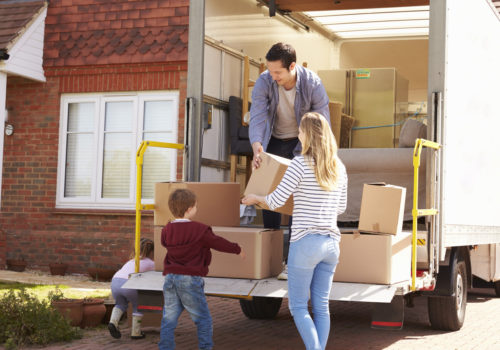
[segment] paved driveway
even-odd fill
[[[402,331],[388,331],[374,330],[370,329],[371,304],[363,303],[331,302],[332,320],[332,328],[327,350],[374,350],[389,349],[420,350],[425,349],[448,350],[470,350],[468,349],[500,350],[500,298],[495,298],[494,289],[475,289],[469,292],[465,324],[459,332],[444,332],[432,330],[429,326],[427,314],[427,300],[423,297],[415,299],[415,308],[405,308],[405,323]],[[304,349],[285,300],[277,317],[272,320],[249,320],[241,313],[238,300],[207,297],[214,323],[214,334],[215,350],[261,350],[274,349],[287,350]],[[44,349],[58,350],[65,349],[88,350],[100,349],[133,350],[145,350],[156,349],[159,338],[159,327],[149,327],[144,329],[147,335],[146,339],[133,341],[129,338],[130,330],[124,321],[122,328],[123,337],[119,341],[111,338],[105,326],[92,330],[85,330],[84,338],[70,343],[53,345]],[[176,333],[177,350],[197,350],[197,340],[195,327],[186,313],[182,314]]]
[[[495,298],[492,289],[475,289],[469,294],[466,320],[462,330],[455,332],[443,332],[430,329],[426,310],[427,302],[425,298],[416,299],[414,308],[405,308],[405,325],[402,331],[389,331],[371,330],[370,325],[370,304],[362,303],[332,302],[332,330],[327,349],[336,350],[398,349],[411,350],[433,349],[446,350],[467,350],[478,349],[491,350],[500,349],[500,298]],[[277,318],[273,320],[249,320],[241,313],[238,300],[209,297],[209,306],[213,316],[215,350],[304,349],[285,302],[282,306]],[[129,329],[123,329],[124,339],[113,340],[105,330],[87,332],[84,339],[68,344],[47,348],[52,350],[69,349],[79,349],[83,350],[98,349],[135,350],[157,349],[156,344],[159,338],[159,328],[146,328],[147,338],[139,341],[128,339]],[[177,349],[182,350],[197,349],[196,330],[185,312],[181,317],[176,334]]]

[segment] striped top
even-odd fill
[[[338,165],[337,186],[333,191],[327,191],[321,188],[316,179],[314,169],[305,163],[304,155],[294,157],[280,183],[273,192],[266,196],[266,203],[270,209],[274,209],[283,206],[290,195],[293,195],[294,204],[293,209],[293,216],[290,241],[293,242],[298,240],[308,234],[318,234],[329,235],[334,238],[340,240],[340,231],[337,226],[337,216],[341,214],[345,211],[347,203],[347,175],[345,167],[337,156]]]

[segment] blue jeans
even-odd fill
[[[339,241],[328,236],[316,234],[309,234],[297,241],[291,243],[288,260],[288,289],[289,307],[295,323],[307,350],[325,350],[330,330],[329,297],[333,277],[339,257]],[[308,311],[308,302],[310,296],[314,321]]]
[[[161,322],[160,341],[158,345],[160,350],[175,350],[174,331],[177,325],[178,319],[183,310],[186,309],[197,327],[199,349],[209,350],[213,348],[212,333],[212,319],[209,311],[204,292],[204,281],[202,277],[196,276],[173,274],[167,274],[165,280],[163,288],[164,300],[163,316]]]

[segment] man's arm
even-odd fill
[[[263,75],[261,75],[257,80],[252,93],[252,103],[250,111],[249,138],[252,145],[253,153],[252,168],[254,169],[260,167],[261,160],[259,155],[263,150],[262,144],[264,140],[267,125],[269,118],[268,108],[269,104],[268,86]]]
[[[330,124],[329,102],[329,98],[323,85],[320,80],[315,83],[311,97],[312,97],[311,104],[311,108],[313,112],[317,112],[323,115],[326,119],[329,124]]]

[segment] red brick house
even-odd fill
[[[142,139],[183,143],[184,117],[184,102],[186,94],[189,0],[120,0],[114,1],[92,0],[59,0],[43,1],[3,0],[0,4],[0,71],[0,110],[3,151],[0,146],[1,197],[0,202],[0,268],[4,268],[6,259],[24,258],[30,267],[44,270],[50,262],[60,260],[69,263],[69,273],[85,273],[88,267],[102,267],[117,268],[128,258],[132,248],[135,228],[135,150]],[[182,179],[182,157],[174,151],[156,149],[145,156],[143,201],[152,201],[153,182]],[[17,71],[10,63],[27,56],[18,47],[22,41],[28,48],[33,39],[44,44],[33,51],[43,50],[43,62],[34,54],[31,65],[38,67],[33,72]],[[152,236],[152,212],[143,214],[142,236]]]

